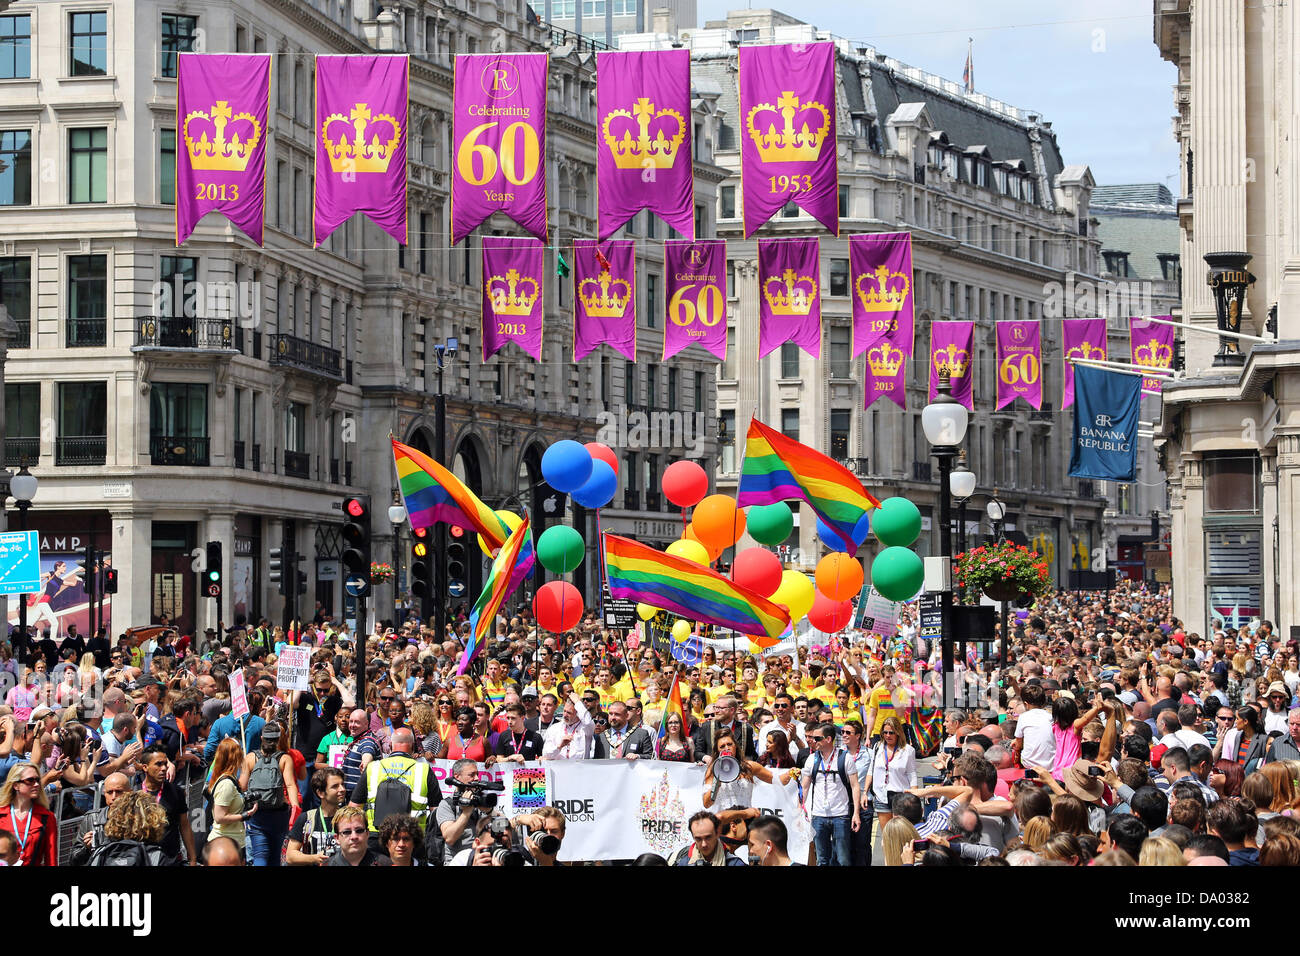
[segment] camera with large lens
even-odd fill
[[[494,816],[490,821],[486,831],[492,836],[494,844],[491,854],[493,865],[498,866],[524,866],[530,862],[527,852],[508,845],[508,840],[512,829],[510,821],[506,817]],[[491,799],[495,802],[495,794],[490,794]]]
[[[544,831],[538,831],[530,834],[528,838],[532,847],[542,854],[549,856],[557,855],[561,845],[561,840],[557,837]]]
[[[454,799],[455,805],[462,808],[467,807],[492,810],[497,806],[497,793],[504,791],[504,784],[500,782],[475,781],[455,781],[456,793]]]

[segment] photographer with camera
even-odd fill
[[[496,794],[485,792],[489,787],[478,780],[478,768],[475,760],[461,759],[453,763],[450,783],[454,791],[438,804],[435,820],[445,844],[443,859],[445,864],[451,865],[455,856],[470,849],[474,845],[476,827],[480,819],[490,814],[496,803]],[[502,789],[502,784],[495,784],[495,789]]]
[[[556,857],[560,850],[566,831],[566,819],[561,811],[557,808],[546,806],[532,813],[516,816],[511,821],[512,826],[517,832],[522,828],[527,828],[521,841],[524,848],[531,854],[534,866],[557,866]]]
[[[534,865],[528,853],[516,847],[513,828],[508,818],[490,812],[481,818],[475,826],[476,835],[471,845],[457,854],[448,864],[454,866],[494,866],[498,867]]]

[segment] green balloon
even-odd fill
[[[537,540],[536,547],[537,558],[545,568],[553,573],[568,573],[580,565],[585,554],[585,543],[580,533],[569,526],[554,526],[545,530]]]
[[[883,501],[880,507],[871,514],[871,528],[880,543],[888,547],[910,548],[916,541],[922,529],[922,519],[918,508],[909,500],[899,497],[892,497]]]
[[[897,602],[911,600],[920,590],[924,581],[924,566],[921,557],[907,547],[891,546],[876,554],[871,567],[871,581],[876,591],[889,600]]]
[[[793,513],[787,504],[780,502],[770,505],[749,507],[746,512],[746,530],[754,540],[763,545],[774,546],[781,544],[788,538],[793,528]]]

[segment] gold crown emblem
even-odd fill
[[[602,135],[613,156],[616,166],[621,169],[672,168],[677,158],[677,152],[685,137],[686,121],[678,111],[666,109],[657,112],[649,98],[638,98],[631,112],[624,110],[614,110],[607,115],[602,125]],[[670,138],[664,135],[668,119],[676,123],[676,131]],[[652,123],[656,123],[655,136],[651,139],[650,128]],[[632,131],[633,122],[638,130],[634,139]]]
[[[489,280],[487,289],[494,313],[498,315],[530,315],[540,293],[539,283],[531,277],[521,276],[517,269],[508,269],[504,277],[493,275]]]
[[[221,100],[213,104],[210,111],[197,110],[187,114],[182,128],[183,136],[192,167],[198,170],[221,171],[244,171],[261,136],[261,127],[255,117],[245,112],[233,113],[227,101]],[[191,132],[192,122],[197,130],[203,130],[196,141]],[[227,136],[227,128],[231,127],[229,140]]]
[[[356,103],[347,116],[340,113],[333,113],[326,117],[322,125],[321,138],[329,156],[331,168],[336,173],[382,173],[387,171],[395,150],[402,138],[402,127],[398,120],[387,114],[373,115],[366,103]],[[369,124],[373,119],[377,125],[389,127],[383,133],[391,132],[391,137],[385,142],[380,141],[379,136]],[[344,131],[336,141],[330,135],[332,129],[339,123],[351,128],[352,138]]]
[[[1173,352],[1170,346],[1161,343],[1153,338],[1145,345],[1134,349],[1134,360],[1138,365],[1156,368],[1166,368],[1171,364]]]
[[[970,363],[969,353],[965,350],[960,349],[954,344],[950,344],[944,349],[936,350],[933,354],[933,362],[936,372],[947,370],[950,378],[964,378]]]
[[[883,342],[867,352],[867,360],[872,376],[880,378],[891,378],[896,377],[904,362],[905,357],[901,350],[892,346],[888,342]]]
[[[859,300],[865,311],[897,311],[905,304],[910,290],[910,280],[906,274],[901,272],[891,272],[887,265],[880,264],[873,273],[865,273],[859,277],[855,285]]]
[[[609,268],[603,267],[598,277],[585,279],[579,286],[579,296],[588,315],[594,317],[622,318],[632,296],[632,285],[625,280],[612,278]]]
[[[1085,341],[1067,351],[1067,357],[1076,358],[1106,360],[1106,351],[1104,347],[1095,346],[1089,342]]]
[[[801,102],[792,91],[784,91],[775,104],[763,103],[751,108],[746,119],[746,128],[759,150],[763,162],[798,162],[817,160],[830,128],[830,111],[823,105],[814,101]],[[821,124],[811,130],[808,124],[809,114],[820,114]],[[755,116],[765,114],[766,127],[761,131],[755,124]],[[794,128],[797,115],[803,121],[798,131]],[[781,119],[781,128],[779,132],[776,124],[778,113]]]
[[[763,294],[774,315],[784,315],[797,316],[809,314],[816,299],[818,283],[809,276],[799,276],[794,269],[786,269],[781,277],[771,276],[764,283]]]

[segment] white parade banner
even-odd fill
[[[281,648],[277,661],[277,687],[283,690],[310,691],[309,681],[309,669],[313,647],[306,645],[295,646],[291,645]]]

